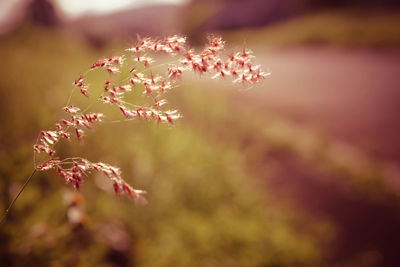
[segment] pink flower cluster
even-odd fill
[[[134,199],[139,197],[139,195],[144,193],[144,191],[132,188],[129,184],[124,181],[121,176],[121,171],[117,168],[101,162],[93,163],[85,159],[81,158],[71,158],[72,162],[68,162],[69,159],[65,160],[61,160],[57,158],[52,158],[42,164],[37,166],[37,170],[43,171],[48,170],[55,168],[61,177],[68,183],[72,184],[78,191],[83,182],[83,177],[88,175],[93,170],[101,172],[107,176],[113,183],[114,190],[116,194],[123,192]],[[69,165],[67,167],[64,165]]]
[[[220,37],[211,37],[207,46],[198,54],[186,46],[186,37],[172,36],[161,40],[146,38],[140,40],[133,46],[125,50],[127,54],[100,59],[91,65],[90,71],[103,70],[109,74],[110,78],[105,81],[103,94],[98,97],[105,104],[115,105],[120,111],[126,120],[140,119],[153,120],[159,123],[167,123],[172,124],[181,117],[177,110],[163,109],[167,102],[163,97],[164,93],[176,86],[180,78],[187,72],[203,74],[207,73],[211,74],[213,79],[218,78],[232,77],[234,83],[253,84],[258,82],[270,74],[261,70],[259,66],[254,66],[252,62],[252,52],[246,49],[224,57],[220,54],[226,44]],[[50,158],[35,167],[40,171],[55,169],[66,182],[72,184],[77,190],[81,186],[84,177],[94,170],[103,173],[112,181],[116,195],[123,192],[133,198],[139,197],[144,191],[135,189],[123,180],[119,169],[101,162],[93,163],[88,160],[77,157],[60,160],[56,155],[55,145],[62,139],[71,140],[71,136],[75,135],[78,140],[82,140],[86,129],[91,129],[95,123],[101,123],[104,116],[100,113],[85,113],[79,108],[68,104],[64,109],[67,114],[66,118],[62,119],[55,125],[55,129],[41,132],[34,147],[34,153],[46,153]],[[147,70],[157,67],[152,65],[155,61],[151,54],[161,53],[176,58],[175,64],[169,64],[165,75],[155,75]],[[142,90],[144,96],[150,99],[149,103],[144,105],[138,105],[128,102],[125,97],[134,90]],[[80,75],[73,83],[86,98],[91,97],[90,88],[85,76]],[[115,77],[118,73],[122,73],[124,65],[129,67],[128,77],[119,82]]]

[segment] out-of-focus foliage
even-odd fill
[[[268,194],[265,186],[247,166],[240,135],[234,132],[218,136],[218,132],[225,126],[217,122],[222,119],[243,120],[230,115],[229,108],[222,96],[203,94],[195,85],[193,89],[183,87],[171,94],[172,101],[176,101],[188,115],[187,119],[171,127],[141,122],[102,125],[90,134],[83,145],[76,144],[77,150],[93,159],[104,160],[122,167],[126,179],[137,187],[148,191],[148,204],[140,203],[136,205],[128,200],[115,198],[110,187],[101,176],[87,177],[82,192],[83,199],[77,195],[54,173],[36,175],[26,189],[0,230],[0,260],[3,266],[136,266],[308,266],[316,264],[323,258],[321,244],[329,240],[332,229],[328,223],[311,219]],[[46,31],[26,26],[11,35],[0,38],[0,52],[3,63],[0,70],[1,132],[0,185],[2,211],[32,170],[32,145],[39,131],[50,127],[59,117],[71,89],[71,83],[77,74],[85,71],[98,56],[108,56],[113,50],[94,51],[75,38],[55,31]],[[61,153],[70,154],[73,148],[65,144]],[[213,125],[207,133],[200,128]],[[109,195],[97,187],[109,190]]]
[[[326,45],[344,47],[396,48],[400,46],[400,31],[398,26],[400,23],[400,16],[398,11],[389,12],[365,10],[343,10],[316,12],[296,17],[269,25],[269,26],[257,29],[252,29],[234,30],[223,35],[227,40],[231,41],[242,42],[244,38],[248,44],[275,47],[292,45]]]
[[[174,126],[158,125],[144,121],[113,123],[105,123],[90,132],[82,145],[63,143],[58,151],[64,156],[81,155],[97,161],[105,161],[122,168],[124,178],[137,188],[148,190],[148,204],[115,197],[111,186],[103,176],[94,174],[86,179],[81,194],[77,193],[53,172],[37,174],[25,190],[0,229],[0,265],[13,266],[328,266],[336,248],[332,245],[347,222],[326,220],[331,215],[315,216],[295,200],[305,198],[318,207],[321,194],[334,199],[333,194],[342,193],[343,202],[359,207],[394,210],[398,202],[398,192],[382,180],[382,166],[353,148],[263,111],[241,99],[242,87],[233,88],[222,81],[204,82],[201,77],[188,77],[183,80],[183,86],[172,91],[167,97],[172,107],[177,107],[185,117]],[[72,88],[72,81],[98,58],[117,54],[129,44],[116,42],[96,51],[76,37],[54,30],[44,30],[25,25],[11,35],[0,37],[0,55],[3,61],[0,70],[0,139],[0,171],[1,211],[5,208],[32,170],[32,146],[40,130],[50,128],[62,115],[61,107],[65,105]],[[381,262],[384,244],[379,247],[364,244],[348,252],[336,266],[351,266]],[[104,76],[89,73],[90,92],[100,93],[103,89]],[[246,31],[249,40],[264,40],[261,31]],[[87,101],[77,92],[72,101],[85,108]],[[343,208],[333,203],[324,204],[330,209],[321,213],[328,213]],[[300,196],[296,198],[291,183],[301,187]],[[109,110],[109,115],[120,119],[118,111]],[[395,222],[387,213],[378,213],[390,217],[378,219]],[[97,111],[106,107],[99,104],[91,107]],[[325,24],[304,22],[303,26]],[[379,40],[375,35],[370,39]]]

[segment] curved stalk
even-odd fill
[[[16,196],[12,201],[9,206],[5,211],[1,219],[0,224],[1,225],[2,225],[6,218],[10,210],[25,188],[29,182],[36,172],[36,170],[37,172],[36,167],[31,174],[27,179],[20,190]]]

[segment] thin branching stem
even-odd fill
[[[28,184],[31,179],[34,175],[36,173],[37,169],[35,168],[31,174],[27,179],[20,190],[16,196],[12,201],[9,206],[5,211],[2,218],[1,217],[0,225],[2,225],[6,218],[10,210],[16,201],[24,190],[25,188]]]

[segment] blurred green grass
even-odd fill
[[[371,48],[396,48],[400,47],[400,30],[398,26],[400,23],[400,15],[398,11],[376,10],[339,10],[316,11],[261,28],[237,30],[229,31],[223,34],[228,41],[242,43],[244,39],[250,46],[276,47],[300,45],[326,45],[336,47],[345,47],[356,48],[360,47]]]
[[[78,151],[92,160],[102,160],[121,166],[126,179],[137,187],[147,190],[149,203],[145,206],[136,206],[128,200],[115,198],[111,191],[102,191],[97,185],[107,188],[100,176],[87,177],[82,193],[85,199],[85,211],[90,221],[84,228],[75,228],[68,224],[66,207],[62,199],[65,190],[70,190],[54,172],[42,173],[36,175],[17,203],[0,232],[1,246],[0,261],[8,266],[32,265],[51,266],[62,266],[73,264],[79,266],[110,266],[124,260],[122,266],[273,266],[306,266],[317,262],[322,258],[318,244],[325,238],[314,238],[327,229],[327,223],[312,220],[269,197],[258,183],[246,169],[241,148],[234,139],[226,143],[211,139],[194,127],[195,121],[184,121],[174,126],[159,126],[145,122],[110,124],[101,126],[89,134],[84,145],[73,147],[61,145],[61,153],[67,155]],[[1,180],[0,187],[2,194],[1,209],[5,209],[6,205],[32,169],[32,145],[40,129],[48,129],[61,115],[60,107],[64,106],[71,89],[71,83],[78,74],[84,72],[96,58],[114,53],[114,49],[93,50],[77,38],[57,31],[52,31],[24,26],[9,36],[0,38],[0,54],[6,64],[1,64],[0,98],[1,110],[0,119],[2,123],[0,164]],[[187,107],[209,105],[208,96],[197,91],[197,98],[188,99]],[[223,97],[215,96],[215,108],[227,116],[227,107]],[[169,96],[177,102],[188,93],[187,88],[181,88]],[[126,234],[114,241],[101,229],[108,229]],[[208,121],[220,119],[212,111],[201,114],[200,120]],[[313,225],[301,231],[295,228],[296,224]],[[126,246],[117,246],[124,240],[128,240]],[[95,74],[92,78],[94,84],[99,83]],[[80,96],[76,93],[73,99],[79,102]]]
[[[289,199],[281,199],[269,189],[266,180],[273,175],[276,168],[286,168],[283,161],[265,161],[269,156],[277,152],[294,155],[295,159],[333,177],[344,177],[343,182],[351,184],[358,190],[376,195],[387,190],[380,183],[379,170],[368,163],[360,166],[352,162],[359,162],[357,154],[349,161],[337,162],[336,144],[305,129],[301,129],[272,116],[255,117],[256,109],[240,110],[229,101],[233,88],[189,79],[168,95],[171,103],[183,112],[184,118],[174,126],[157,125],[142,121],[116,124],[103,124],[89,134],[83,145],[62,145],[60,150],[63,156],[78,153],[94,160],[104,161],[121,167],[125,178],[136,187],[147,190],[149,205],[135,205],[128,200],[116,198],[103,177],[94,175],[87,177],[82,192],[85,199],[84,210],[89,219],[85,227],[75,228],[68,223],[67,215],[68,209],[62,198],[71,190],[55,172],[41,173],[34,178],[14,207],[6,223],[0,229],[0,261],[8,266],[36,265],[45,266],[252,266],[318,266],[327,258],[327,247],[337,230],[331,222],[312,217]],[[2,200],[0,204],[3,211],[15,191],[32,170],[32,145],[39,131],[50,128],[62,115],[61,107],[65,105],[75,77],[86,70],[97,58],[117,53],[124,44],[114,43],[95,51],[79,38],[57,31],[34,28],[26,25],[10,35],[0,38],[0,54],[4,63],[0,68],[0,119],[2,123],[0,162]],[[99,93],[102,89],[101,74],[89,77]],[[85,106],[79,94],[74,94],[73,102]]]

